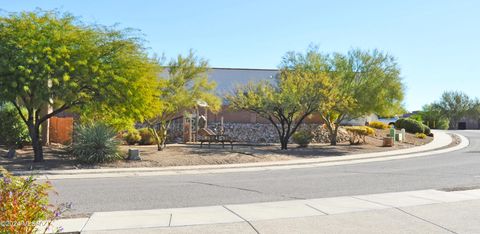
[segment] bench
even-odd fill
[[[198,140],[201,144],[200,145],[201,149],[203,147],[203,143],[207,142],[210,149],[210,147],[211,143],[222,143],[222,148],[224,148],[225,143],[230,143],[231,149],[233,149],[233,140],[230,136],[222,134],[217,134],[213,131],[211,129],[205,128],[201,128],[203,129],[199,129],[197,133],[199,137]]]
[[[199,140],[201,149],[203,147],[203,143],[207,142],[208,144],[208,148],[210,148],[211,143],[220,143],[222,144],[222,148],[225,148],[225,143],[230,143],[231,148],[233,151],[233,142],[232,138],[226,135],[207,135],[200,139]]]

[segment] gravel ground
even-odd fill
[[[57,145],[49,147],[45,147],[45,162],[41,163],[32,163],[33,155],[31,148],[27,147],[17,151],[17,157],[12,160],[0,157],[0,164],[8,170],[59,169],[98,168],[127,167],[160,167],[194,165],[207,165],[258,162],[286,160],[305,158],[328,157],[333,157],[345,155],[393,150],[407,148],[428,143],[434,138],[418,139],[412,134],[407,134],[405,142],[401,143],[397,143],[394,147],[388,148],[382,147],[382,138],[388,134],[388,130],[376,130],[376,136],[366,138],[367,144],[357,145],[351,145],[347,143],[340,143],[334,147],[327,144],[312,144],[307,148],[299,148],[294,144],[290,144],[288,150],[279,150],[279,144],[265,145],[255,145],[235,144],[232,151],[229,145],[224,148],[220,145],[216,144],[212,144],[211,148],[204,147],[202,148],[197,144],[177,144],[169,145],[162,151],[157,151],[156,146],[120,146],[125,155],[128,148],[136,148],[140,150],[142,161],[132,161],[122,160],[115,162],[96,165],[89,165],[79,164],[65,152],[65,147]],[[0,155],[6,155],[6,149],[0,149]]]

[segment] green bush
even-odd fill
[[[423,123],[427,125],[432,129],[445,129],[445,130],[449,128],[449,119],[445,117],[444,116],[442,112],[438,107],[438,106],[430,104],[423,107],[421,112],[419,113],[422,117]]]
[[[426,134],[422,133],[416,133],[415,136],[416,137],[420,139],[424,139],[428,136]]]
[[[298,144],[301,147],[307,147],[311,142],[314,136],[312,132],[311,131],[301,130],[293,134],[292,138],[293,138],[294,143]]]
[[[27,126],[23,121],[14,106],[6,104],[0,106],[0,143],[8,146],[9,147],[13,147],[22,148],[24,144],[30,142],[30,139]]]
[[[423,133],[427,135],[430,135],[431,134],[431,130],[430,127],[424,124],[423,126],[424,128],[424,132]]]
[[[3,174],[3,178],[0,178],[0,233],[34,233],[41,232],[45,233],[46,229],[51,225],[52,221],[58,218],[61,212],[60,208],[49,204],[48,195],[52,187],[48,182],[46,183],[36,181],[33,176],[25,178],[14,176],[4,171],[0,174]],[[34,225],[40,222],[47,225],[41,227],[45,230],[39,230],[39,226]]]
[[[96,122],[96,123],[78,126],[75,132],[76,133],[72,147],[72,154],[79,162],[90,164],[108,162],[120,159],[122,158],[119,152],[119,148],[120,142],[116,138],[116,131],[112,128],[103,123]]]
[[[370,135],[374,135],[375,134],[375,130],[372,128],[364,126],[356,126],[352,127],[346,127],[346,129],[350,134],[350,144],[354,145],[359,144],[365,143],[366,141],[365,137]]]
[[[376,129],[385,129],[389,128],[389,125],[385,123],[378,121],[373,121],[371,122],[370,122],[368,126]]]
[[[438,122],[434,122],[431,124],[435,124],[435,128],[439,129],[448,130],[449,128],[450,123],[449,119],[445,118],[441,119],[439,119]]]
[[[445,118],[436,118],[438,119],[424,121],[424,123],[432,129],[441,129],[445,130],[449,129],[449,125],[450,123],[449,119]]]
[[[423,124],[420,122],[413,119],[405,118],[401,119],[398,119],[395,123],[395,127],[398,129],[405,129],[406,132],[413,133],[413,134],[418,133],[424,133],[425,129]]]
[[[128,145],[135,145],[135,144],[140,142],[142,138],[139,131],[136,129],[129,129],[123,136],[123,138]]]
[[[155,138],[153,134],[150,130],[151,129],[145,128],[143,128],[139,130],[139,135],[140,133],[141,138],[139,142],[140,145],[152,145],[156,143],[156,142]]]

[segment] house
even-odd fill
[[[473,129],[480,129],[480,117],[477,117],[477,119],[470,117],[464,117],[460,119],[460,120],[457,124],[456,129],[460,130]]]

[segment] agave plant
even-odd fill
[[[108,162],[114,161],[122,158],[119,149],[120,141],[116,139],[116,131],[112,128],[105,124],[96,122],[96,123],[82,125],[78,126],[76,130],[74,142],[72,146],[72,153],[75,158],[81,162],[90,164]]]

